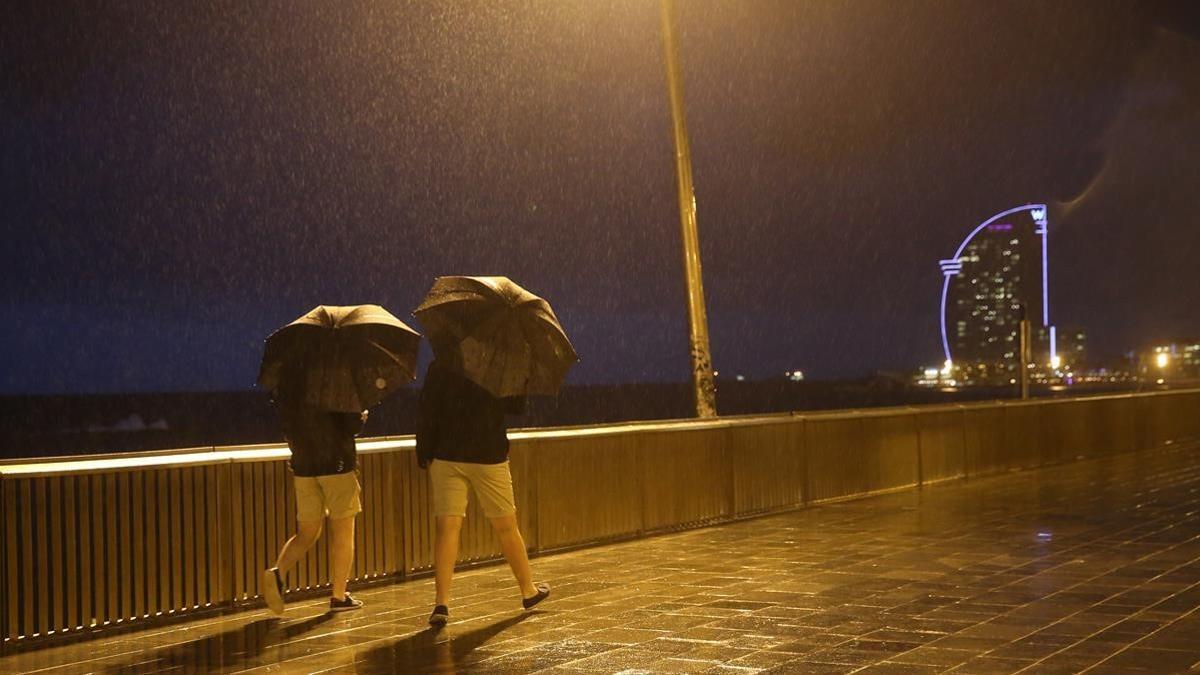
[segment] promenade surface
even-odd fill
[[[523,613],[506,566],[459,573],[450,626],[437,633],[426,628],[433,583],[428,579],[361,590],[363,611],[327,616],[320,601],[295,602],[282,620],[249,611],[18,654],[0,660],[0,671],[106,672],[241,671],[372,673],[401,672],[894,672],[1186,672],[1200,661],[1200,447],[1193,445],[970,480],[811,508],[732,524],[543,557],[534,561],[537,577],[553,584],[553,595],[534,612]]]

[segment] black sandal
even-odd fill
[[[448,622],[449,614],[448,608],[444,605],[436,605],[431,614],[428,621],[430,625],[438,627],[443,626]]]
[[[549,596],[550,590],[548,584],[542,583],[536,586],[538,592],[533,596],[527,598],[523,598],[522,603],[525,610],[529,610]]]

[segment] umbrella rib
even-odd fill
[[[495,365],[497,358],[501,351],[501,345],[493,345],[489,358],[487,366],[482,372],[491,372],[494,365]],[[503,378],[500,379],[503,383]]]
[[[524,386],[527,390],[534,379],[534,375],[538,361],[535,357],[535,339],[536,335],[531,336],[531,328],[526,326],[525,316],[519,316],[517,322],[528,350],[528,361],[529,365],[525,380]]]

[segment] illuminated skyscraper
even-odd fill
[[[1047,253],[1047,209],[1041,204],[1017,207],[998,213],[977,226],[962,242],[953,256],[939,262],[944,278],[941,306],[941,330],[945,357],[963,382],[982,384],[1006,384],[1017,377],[1019,361],[1019,326],[1022,306],[1031,324],[1032,356],[1038,363],[1048,363],[1055,355],[1055,329],[1049,319]]]

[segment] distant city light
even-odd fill
[[[785,376],[792,381],[800,381],[804,380],[804,376],[803,371],[799,370],[794,370],[792,371],[785,372]]]
[[[735,376],[735,380],[739,382],[742,382],[746,379],[744,375],[740,374],[739,374]]]
[[[1161,351],[1156,354],[1155,361],[1158,368],[1162,369],[1167,367],[1169,363],[1169,355],[1165,351]]]
[[[951,359],[946,359],[943,366],[942,371],[941,371],[943,375],[949,375],[952,371],[953,367],[953,363]]]
[[[1052,369],[1057,370],[1061,367],[1062,360],[1059,355],[1056,354],[1051,356],[1049,365]]]

